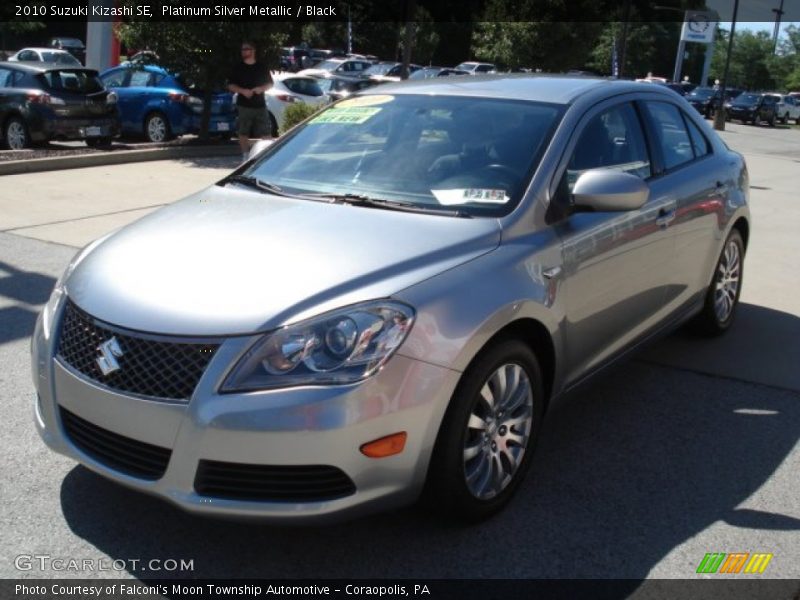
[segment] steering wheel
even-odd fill
[[[505,165],[496,163],[479,168],[477,172],[480,173],[484,171],[495,175],[503,175],[510,179],[515,184],[519,179],[519,174],[511,168]]]

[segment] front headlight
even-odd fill
[[[288,326],[268,334],[256,342],[243,356],[228,376],[222,388],[222,392],[237,392],[281,388],[302,385],[344,384],[361,380],[375,373],[391,356],[407,336],[414,319],[414,311],[410,306],[394,301],[387,300],[370,302],[333,311],[298,324]]]

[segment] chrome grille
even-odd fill
[[[113,390],[159,399],[174,400],[188,400],[219,345],[214,342],[160,337],[122,329],[95,319],[80,309],[72,301],[67,301],[61,325],[57,356],[65,363],[88,378]],[[115,358],[119,366],[118,370],[104,374],[98,363],[100,344],[116,338],[121,354]]]

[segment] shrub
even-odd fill
[[[295,125],[303,121],[320,110],[320,107],[313,106],[302,102],[295,102],[286,108],[284,115],[283,124],[279,133],[283,134]]]

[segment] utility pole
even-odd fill
[[[776,13],[774,30],[773,35],[773,54],[775,54],[777,49],[777,45],[779,36],[782,17],[785,11],[783,10],[784,0],[780,0],[780,5],[778,9],[772,9],[772,12]]]
[[[408,80],[412,46],[414,41],[415,29],[414,17],[416,12],[416,0],[406,0],[405,35],[402,58],[401,80]]]
[[[731,24],[731,28],[722,82],[720,92],[720,108],[715,112],[714,123],[714,128],[722,132],[725,128],[725,101],[727,82],[732,51],[736,22],[738,11],[739,0],[735,0],[734,5],[734,9]]]
[[[626,55],[628,31],[631,5],[631,0],[625,0],[624,8],[623,27],[620,46],[619,59],[618,78],[620,79],[624,78],[625,71]]]

